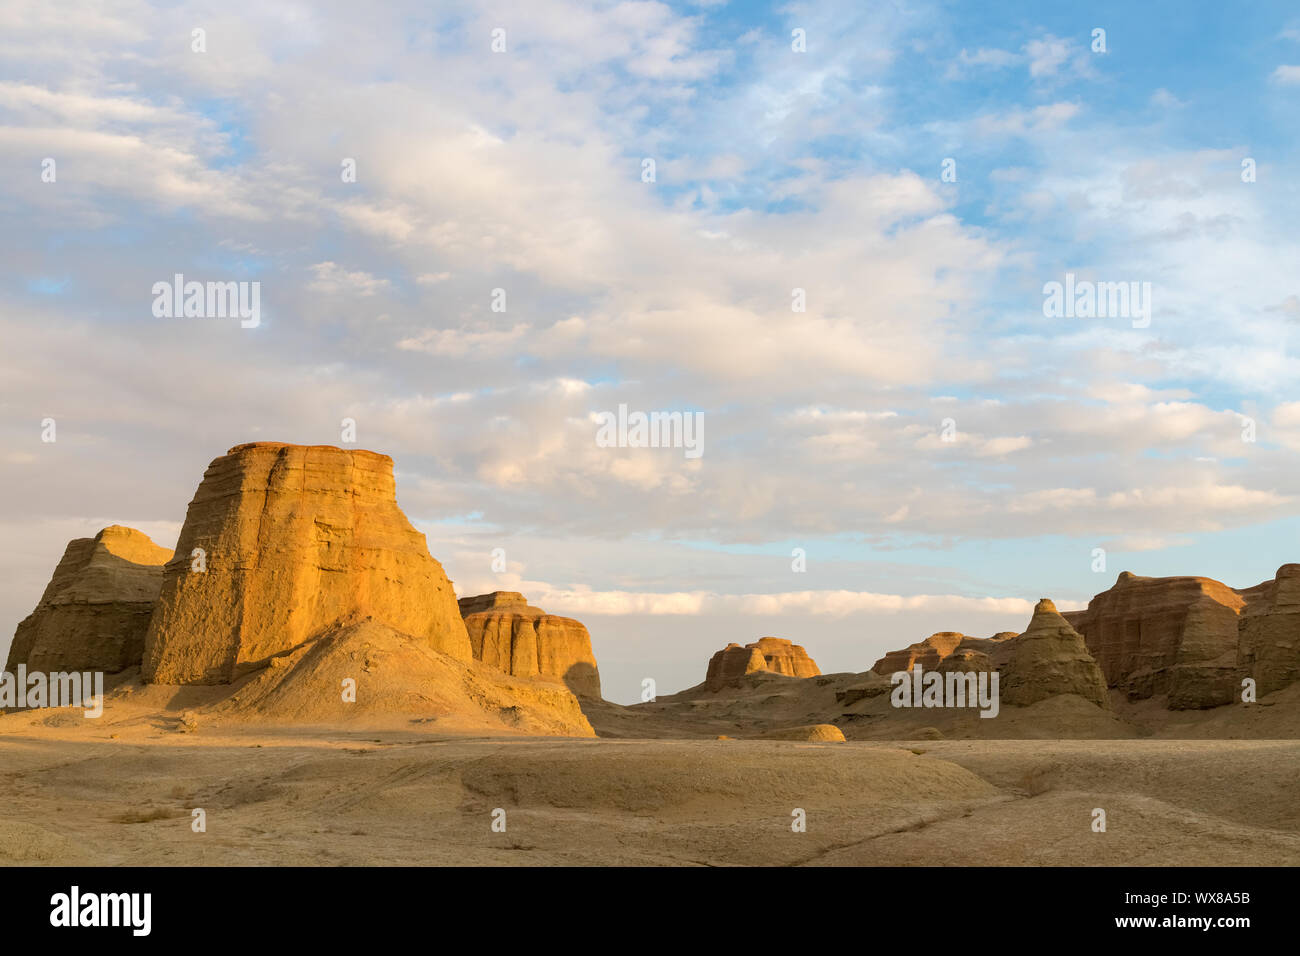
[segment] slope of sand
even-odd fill
[[[996,717],[981,717],[977,708],[897,708],[891,704],[888,681],[874,674],[837,673],[802,679],[761,672],[749,674],[716,691],[708,690],[704,684],[646,703],[624,706],[605,701],[583,701],[583,709],[599,736],[617,738],[710,738],[720,735],[754,739],[784,727],[821,723],[837,724],[848,740],[965,739],[1117,739],[1155,737],[1178,739],[1300,739],[1300,683],[1261,697],[1255,705],[1232,704],[1203,710],[1168,710],[1163,697],[1131,702],[1118,690],[1109,691],[1109,710],[1074,694],[1060,694],[1022,707],[1003,703]],[[874,680],[883,692],[846,703],[837,700],[837,694]]]
[[[214,688],[175,690],[154,687],[113,700],[102,719],[88,721],[72,710],[0,715],[0,864],[513,864],[1191,864],[1292,865],[1300,863],[1300,814],[1293,796],[1300,776],[1300,741],[1060,741],[970,740],[822,743],[757,740],[633,740],[470,736],[445,732],[418,720],[372,728],[355,721],[348,730],[213,721],[187,731],[183,713]],[[1108,833],[1093,833],[1094,807],[1108,811]],[[206,810],[207,833],[191,831],[191,810]],[[790,830],[795,809],[806,812],[807,832]],[[497,807],[506,812],[506,832],[490,828]],[[167,710],[151,697],[170,694]]]

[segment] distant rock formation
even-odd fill
[[[963,659],[974,653],[986,653],[991,645],[1017,636],[1015,632],[1001,632],[990,638],[984,639],[967,636],[957,632],[937,632],[924,640],[901,650],[889,652],[874,664],[871,670],[880,675],[888,676],[900,671],[909,671],[918,664],[925,670],[940,670],[942,662],[960,652]]]
[[[871,670],[882,677],[920,667],[923,671],[952,672],[999,672],[999,697],[1002,703],[1024,706],[1061,694],[1074,694],[1110,710],[1106,684],[1100,668],[1089,653],[1083,636],[1074,630],[1049,599],[1040,599],[1025,633],[1001,632],[987,639],[964,636],[956,632],[940,632],[905,649],[886,654]],[[860,692],[847,688],[842,702],[847,704],[882,692],[879,685],[864,684]]]
[[[1279,569],[1273,581],[1262,584],[1248,592],[1250,599],[1239,623],[1239,673],[1234,675],[1233,693],[1240,692],[1240,676],[1254,676],[1259,694],[1266,694],[1288,686],[1300,679],[1300,564],[1286,564]]]
[[[1112,588],[1093,597],[1086,610],[1069,614],[1101,666],[1109,684],[1121,690],[1132,700],[1165,695],[1169,709],[1201,709],[1231,703],[1239,698],[1243,677],[1254,677],[1260,695],[1280,689],[1300,679],[1300,565],[1282,565],[1274,579],[1247,589],[1235,589],[1205,577],[1142,577],[1123,571]]]
[[[413,528],[396,504],[392,459],[370,451],[261,442],[239,445],[211,463],[190,504],[173,559],[165,568],[160,596],[145,639],[142,672],[146,681],[170,684],[222,684],[263,666],[337,624],[368,617],[426,643],[431,649],[463,661],[473,656],[451,585],[440,564],[429,555],[424,535]]]
[[[1117,687],[1133,700],[1169,694],[1171,706],[1202,707],[1230,702],[1237,665],[1238,615],[1247,602],[1242,593],[1211,579],[1199,577],[1142,577],[1123,571],[1112,588],[1093,597],[1085,611],[1070,615],[1097,659],[1109,684]]]
[[[821,671],[802,646],[793,644],[790,640],[764,636],[759,641],[743,646],[731,643],[713,655],[709,663],[705,681],[705,689],[715,691],[732,683],[745,675],[757,671],[766,671],[787,676],[802,678],[819,676]]]
[[[474,658],[516,677],[546,677],[564,682],[572,692],[582,697],[600,699],[601,691],[599,673],[589,634],[584,625],[573,619],[549,614],[528,604],[523,595],[517,592],[498,591],[487,594],[463,598],[459,601]]]
[[[1099,665],[1089,653],[1084,639],[1058,612],[1053,602],[1045,598],[1038,602],[1027,630],[1016,637],[992,644],[987,654],[988,664],[1000,674],[1000,700],[1006,704],[1025,706],[1059,695],[1074,694],[1092,702],[1104,709],[1110,709],[1106,683]]]
[[[150,617],[162,583],[163,566],[173,553],[155,544],[146,534],[127,527],[115,525],[101,530],[95,537],[71,540],[34,612],[17,626],[5,669],[13,673],[21,663],[30,671],[53,672],[90,671],[117,672],[139,663]]]
[[[765,732],[759,735],[762,739],[813,742],[845,742],[845,736],[839,727],[833,724],[822,723],[782,728]]]

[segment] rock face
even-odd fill
[[[1131,700],[1168,694],[1171,708],[1206,707],[1231,701],[1237,665],[1239,615],[1248,602],[1245,594],[1206,577],[1140,577],[1124,571],[1112,588],[1095,596],[1084,611],[1070,615],[1098,661],[1109,684],[1125,692]]]
[[[596,699],[601,697],[599,673],[587,629],[577,620],[549,614],[529,605],[521,593],[500,591],[489,594],[463,598],[459,601],[474,658],[516,677],[544,677],[564,682],[575,695]]]
[[[1074,694],[1092,702],[1105,709],[1110,709],[1105,679],[1097,663],[1089,653],[1083,637],[1058,613],[1052,601],[1043,598],[1037,603],[1028,629],[1017,637],[993,644],[987,655],[988,663],[1000,674],[1000,699],[1005,704],[1025,706],[1059,695]]]
[[[210,464],[188,509],[174,559],[165,566],[161,591],[144,643],[143,674],[146,681],[170,684],[222,684],[263,666],[336,624],[368,617],[427,644],[429,648],[462,661],[472,657],[469,641],[451,586],[440,564],[429,555],[424,536],[413,528],[397,506],[391,458],[369,451],[272,443],[240,444]]]
[[[788,676],[801,678],[819,676],[821,671],[802,646],[793,644],[790,640],[764,636],[757,642],[742,646],[732,642],[714,654],[709,663],[705,683],[706,689],[715,691],[754,671],[767,671]]]
[[[1123,572],[1112,588],[1095,596],[1086,610],[1069,615],[1103,668],[1107,681],[1133,700],[1165,695],[1169,709],[1204,709],[1238,701],[1244,677],[1255,678],[1258,694],[1267,694],[1300,680],[1300,564],[1282,565],[1274,579],[1246,589],[1234,589],[1212,579],[1200,577],[1150,578]]]
[[[25,664],[29,671],[91,671],[116,672],[139,664],[150,617],[162,583],[164,563],[172,557],[172,552],[155,544],[142,532],[115,524],[99,532],[95,537],[71,540],[34,612],[19,624],[9,651],[6,670],[14,672],[19,664]]]
[[[1258,694],[1267,694],[1300,680],[1300,564],[1286,564],[1279,569],[1274,579],[1246,592],[1250,599],[1239,622],[1238,672],[1234,674],[1233,694],[1240,692],[1240,677],[1248,675],[1256,678]]]

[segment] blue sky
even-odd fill
[[[358,421],[358,443],[395,457],[400,501],[464,594],[506,587],[590,624],[611,697],[628,700],[649,672],[668,690],[696,682],[716,647],[773,633],[802,641],[826,670],[866,670],[882,652],[944,628],[979,634],[1021,627],[1039,596],[1076,606],[1124,571],[1206,575],[1249,587],[1298,557],[1300,421],[1295,333],[1300,314],[1296,117],[1300,114],[1300,12],[1287,3],[584,3],[540,0],[525,4],[65,4],[9,3],[0,14],[0,305],[6,552],[0,607],[14,624],[32,608],[67,539],[121,521],[171,544],[206,461],[248,439],[338,443],[344,416]],[[150,287],[179,273],[196,280],[261,282],[262,324],[152,316]],[[596,446],[593,416],[617,406],[702,413],[706,453]],[[1150,283],[1152,320],[1047,318],[1043,287],[1070,272],[1083,281]],[[39,441],[44,417],[59,420],[58,444]],[[505,574],[489,569],[494,547],[511,555]],[[792,549],[808,553],[808,571],[791,571]],[[56,182],[40,180],[45,158],[57,160]],[[505,29],[506,51],[491,51],[492,30]]]

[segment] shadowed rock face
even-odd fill
[[[1109,683],[1136,700],[1165,694],[1170,709],[1209,708],[1237,701],[1244,677],[1254,677],[1259,694],[1276,691],[1300,679],[1300,565],[1282,565],[1274,579],[1247,589],[1234,589],[1212,579],[1197,577],[1149,578],[1123,572],[1112,588],[1095,596],[1086,610],[1069,615],[1101,665]]]
[[[1230,702],[1237,664],[1238,616],[1247,603],[1247,595],[1206,577],[1141,577],[1124,571],[1112,588],[1095,596],[1084,611],[1070,615],[1100,665],[1108,683],[1135,699],[1168,694],[1171,707],[1203,707]]]
[[[440,564],[429,555],[424,536],[412,527],[396,504],[391,458],[369,451],[272,443],[240,444],[210,464],[189,507],[174,559],[166,566],[160,597],[144,643],[143,676],[150,682],[176,684],[224,683],[260,667],[338,623],[368,617],[425,642],[432,649],[463,661],[472,658],[469,642],[451,585]],[[194,549],[201,549],[206,571],[194,570]]]
[[[599,699],[601,695],[599,674],[587,629],[577,620],[549,614],[529,604],[519,592],[499,592],[463,598],[459,601],[474,658],[517,677],[545,677],[563,681],[573,693],[583,697]]]
[[[742,646],[733,642],[714,654],[709,663],[705,683],[706,690],[717,690],[752,672],[765,671],[800,678],[819,676],[821,671],[802,646],[794,644],[789,640],[765,636],[757,642]]]
[[[1233,694],[1240,691],[1240,677],[1247,675],[1255,677],[1259,694],[1270,693],[1300,680],[1300,564],[1287,564],[1280,568],[1272,582],[1267,582],[1245,593],[1251,597],[1239,621],[1239,645],[1238,664],[1241,672],[1234,674]]]
[[[76,539],[70,542],[34,612],[18,625],[5,668],[12,673],[22,663],[31,671],[90,671],[117,672],[139,663],[149,620],[162,584],[164,563],[172,557],[172,552],[155,544],[142,532],[116,525],[100,531],[94,538]]]

